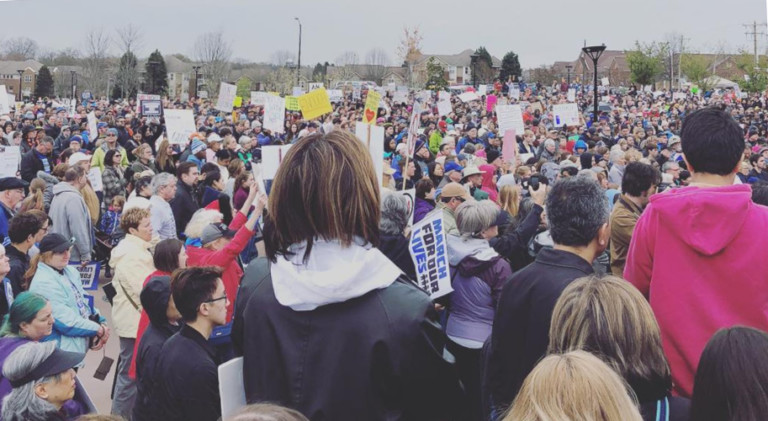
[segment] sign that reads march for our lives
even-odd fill
[[[84,290],[97,290],[98,288],[99,275],[101,267],[101,262],[92,261],[83,266],[78,262],[69,262],[69,266],[73,268],[79,272]]]
[[[436,299],[453,291],[451,284],[447,247],[441,212],[435,212],[421,220],[413,226],[409,248],[416,270],[418,285],[429,294],[431,299]]]

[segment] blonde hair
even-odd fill
[[[36,273],[39,263],[49,263],[54,254],[51,250],[46,252],[40,253],[31,258],[29,267],[24,274],[22,287],[24,290],[28,290],[32,280]]]
[[[130,228],[137,229],[141,223],[145,218],[150,218],[150,210],[145,208],[136,207],[132,207],[123,213],[120,219],[120,227],[124,233],[129,234]]]
[[[607,365],[598,358],[584,351],[574,351],[563,354],[555,354],[544,357],[526,378],[521,389],[508,413],[504,416],[503,421],[641,421],[643,420],[622,379]]]
[[[143,143],[136,147],[133,152],[133,156],[138,157],[139,154],[146,150],[150,150],[151,152],[151,147],[148,143]],[[166,147],[166,153],[167,151],[167,145]],[[161,144],[162,146],[162,141]]]
[[[602,277],[594,275],[577,279],[564,290],[554,307],[549,334],[550,339],[548,353],[561,353],[576,350],[584,350],[598,355],[627,381],[637,394],[640,401],[657,400],[665,396],[672,386],[670,368],[663,352],[659,327],[649,304],[636,288],[621,278],[609,275]]]
[[[38,178],[34,178],[31,182],[29,186],[30,195],[26,198],[23,201],[20,208],[20,212],[36,209],[37,210],[44,210],[44,192],[47,186],[46,182],[42,179]]]
[[[126,199],[123,195],[117,195],[112,198],[112,203],[110,204],[114,207],[118,207],[122,209],[125,205]]]
[[[167,150],[170,145],[170,143],[167,139],[163,139],[159,144],[157,148],[157,153],[155,161],[157,165],[158,170],[165,168],[168,161],[171,157],[168,154]]]
[[[184,232],[187,238],[199,238],[202,234],[203,229],[210,224],[221,222],[224,216],[219,211],[206,209],[203,208],[195,212],[185,228]]]
[[[520,196],[517,188],[513,185],[505,185],[500,189],[498,197],[498,203],[502,210],[507,211],[513,218],[518,216],[520,201]]]

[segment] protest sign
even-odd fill
[[[383,172],[384,136],[384,127],[357,122],[355,126],[355,135],[361,140],[368,150],[373,162],[377,177],[379,186],[382,186]]]
[[[292,90],[292,96],[293,96],[297,97],[305,94],[305,91],[300,87],[293,87]]]
[[[70,118],[71,118],[75,117],[76,113],[77,101],[76,99],[71,99],[73,100],[70,100],[68,112]],[[20,109],[17,104],[17,109],[20,113]]]
[[[431,99],[432,95],[432,94],[431,90],[426,90],[419,92],[419,98],[422,102],[426,103],[427,102]]]
[[[682,100],[686,99],[686,94],[683,92],[677,92],[673,93],[673,98],[674,100],[678,100],[682,99]]]
[[[459,99],[463,102],[465,103],[480,99],[480,98],[477,93],[473,92],[466,92],[459,95]]]
[[[300,107],[296,96],[288,96],[286,97],[285,98],[285,106],[287,110],[292,111],[299,111]]]
[[[91,186],[95,192],[103,191],[103,187],[101,169],[98,167],[92,167],[89,171],[87,175],[90,182]]]
[[[361,98],[361,88],[359,87],[354,87],[353,90],[353,99],[356,100],[360,100]]]
[[[136,111],[137,114],[141,114],[142,110],[141,106],[143,101],[148,100],[161,101],[161,97],[160,95],[150,94],[137,94]]]
[[[251,91],[251,105],[262,106],[266,105],[265,104],[266,98],[269,94],[265,93],[266,92]]]
[[[414,103],[412,112],[411,119],[408,130],[407,139],[407,144],[408,156],[413,156],[414,152],[415,145],[416,139],[418,135],[418,130],[420,125],[421,109],[421,105],[418,103]]]
[[[162,116],[162,112],[163,110],[162,105],[162,101],[153,99],[151,100],[143,100],[140,105],[141,111],[141,116],[149,118],[158,118]]]
[[[7,93],[5,85],[0,85],[0,115],[8,115],[11,111],[11,107],[10,105],[15,99],[9,101],[9,95]]]
[[[165,110],[165,122],[167,135],[169,143],[179,145],[186,146],[190,135],[196,131],[193,113],[193,110],[167,109],[169,110]]]
[[[453,291],[451,281],[444,228],[443,229],[442,212],[432,212],[413,226],[409,248],[416,270],[418,286],[429,294],[431,299],[439,298]]]
[[[313,91],[317,89],[323,88],[324,86],[322,82],[317,82],[319,83],[310,83],[308,84],[308,88],[309,92]]]
[[[487,112],[492,112],[497,103],[498,99],[496,95],[491,94],[486,96],[486,108]]]
[[[262,170],[261,175],[264,180],[273,180],[279,167],[292,144],[285,145],[263,146],[262,149]]]
[[[247,404],[245,395],[243,375],[243,357],[237,357],[218,366],[218,379],[219,395],[221,398],[221,419],[228,419],[233,416],[243,407]]]
[[[446,91],[439,91],[438,96],[440,100],[442,100],[446,99],[450,100],[451,94],[450,92]]]
[[[580,124],[578,105],[574,103],[568,103],[566,104],[557,104],[553,105],[553,111],[555,127],[570,126],[576,126]]]
[[[242,107],[243,98],[239,96],[235,96],[233,103],[233,106],[236,107]]]
[[[237,90],[236,85],[227,83],[221,82],[218,98],[215,109],[228,113],[231,113],[233,110],[233,106]]]
[[[522,116],[521,106],[517,103],[512,105],[497,105],[496,110],[498,125],[500,133],[506,133],[507,130],[514,130],[518,133],[523,133],[525,128],[524,122]]]
[[[530,104],[532,111],[539,111],[539,113],[543,113],[544,111],[544,109],[542,103],[539,101],[535,102]]]
[[[518,146],[516,136],[516,129],[509,129],[504,132],[503,138],[502,151],[502,156],[506,162],[515,163],[515,156],[517,152]]]
[[[327,92],[324,88],[320,88],[297,98],[303,117],[307,120],[311,120],[333,111]]]
[[[92,261],[82,267],[80,262],[72,262],[70,261],[68,266],[72,267],[79,272],[84,290],[97,290],[101,266],[101,262],[96,261]]]
[[[401,195],[406,199],[407,207],[408,222],[407,226],[412,226],[413,222],[415,206],[415,188],[411,189],[396,192]]]
[[[379,104],[381,100],[381,95],[377,92],[369,90],[367,94],[365,105],[365,109],[363,115],[363,122],[367,124],[375,124],[378,111]]]
[[[437,103],[438,113],[440,116],[444,116],[449,114],[453,111],[451,101],[448,99],[442,99]]]
[[[573,88],[569,88],[567,92],[567,101],[570,102],[575,102],[575,89]]]
[[[264,128],[276,133],[284,133],[285,102],[285,99],[278,97],[268,95],[265,99],[263,126]]]
[[[399,104],[408,102],[408,92],[400,91],[396,91],[393,96],[393,102]]]
[[[97,126],[98,122],[94,112],[92,111],[87,114],[87,122],[89,134],[89,138],[93,143],[98,137],[98,133]]]
[[[478,85],[478,94],[481,96],[483,96],[487,94],[487,85],[482,84],[484,85]]]
[[[514,84],[509,87],[509,97],[513,99],[519,100],[520,98],[520,89],[518,84]]]
[[[20,146],[0,146],[0,178],[7,177],[16,177],[19,170],[19,166],[21,161]]]
[[[609,86],[609,78],[607,77],[603,77],[601,80],[602,87],[603,86]]]
[[[326,91],[328,92],[330,102],[335,103],[342,102],[343,100],[343,91],[341,90],[335,89],[337,90],[330,90]]]

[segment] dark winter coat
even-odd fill
[[[193,214],[199,209],[199,205],[196,199],[192,188],[179,179],[177,182],[177,189],[175,197],[169,202],[175,218],[177,233],[181,235],[184,231]]]
[[[412,280],[416,279],[415,267],[409,251],[409,241],[403,234],[391,235],[381,232],[379,250],[397,266],[406,275]]]

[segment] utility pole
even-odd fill
[[[767,26],[765,23],[758,24],[755,20],[752,25],[747,24],[743,25],[747,30],[746,35],[753,37],[754,51],[755,67],[759,67],[758,44],[758,36],[763,36],[767,33],[760,31],[758,31],[758,27],[762,28]],[[751,33],[749,30],[751,26]]]

